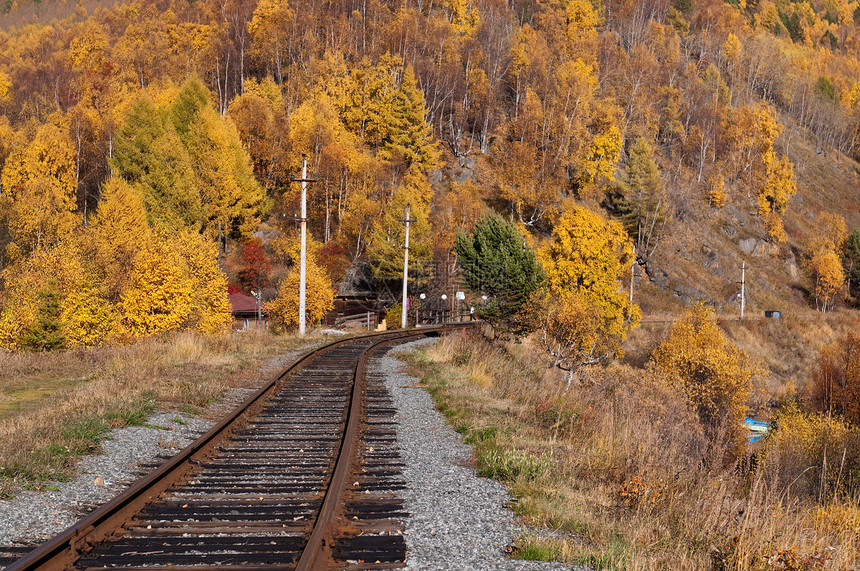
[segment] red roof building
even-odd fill
[[[229,293],[228,297],[232,310],[232,314],[234,319],[233,330],[242,331],[255,327],[268,327],[268,323],[269,319],[266,313],[265,304],[261,304],[262,324],[258,323],[258,312],[257,299],[240,293]]]

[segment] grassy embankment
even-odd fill
[[[9,497],[17,489],[38,489],[52,480],[66,480],[74,475],[79,456],[99,451],[99,442],[111,428],[144,423],[149,415],[158,408],[200,415],[207,406],[221,399],[229,387],[255,386],[276,372],[274,366],[265,366],[265,360],[320,340],[314,337],[276,336],[265,333],[247,332],[210,338],[184,333],[162,338],[145,340],[133,345],[47,353],[0,353],[0,497]]]
[[[518,540],[517,558],[579,562],[600,569],[856,569],[860,558],[860,510],[855,499],[823,489],[847,489],[847,462],[857,461],[857,435],[835,425],[824,437],[820,426],[799,420],[793,437],[737,461],[727,461],[728,449],[710,443],[681,391],[670,387],[661,372],[642,363],[654,339],[644,330],[629,345],[636,364],[617,364],[591,373],[590,380],[562,395],[560,378],[545,366],[529,343],[495,348],[482,338],[451,337],[409,358],[455,429],[474,445],[479,473],[506,482],[517,499],[513,509],[530,525],[558,532],[526,535]],[[731,324],[728,332],[739,344],[770,351],[780,344],[824,342],[847,325],[845,321]],[[815,351],[804,345],[776,362],[781,369],[759,385],[756,402],[774,401],[794,391],[784,385],[800,375],[801,361]],[[835,447],[853,438],[847,458],[827,458],[827,446]],[[825,465],[814,465],[823,441]]]

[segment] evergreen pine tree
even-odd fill
[[[653,150],[644,138],[639,137],[631,148],[621,179],[621,185],[626,205],[626,215],[622,220],[627,231],[636,243],[637,251],[646,257],[651,255],[659,242],[667,217],[666,194],[659,168],[654,158]]]
[[[845,276],[848,281],[848,295],[851,296],[857,289],[859,283],[860,285],[860,230],[855,229],[847,238],[842,257],[845,270]]]
[[[518,333],[517,314],[532,294],[545,279],[545,273],[534,252],[514,225],[495,214],[487,214],[478,221],[472,235],[457,234],[455,249],[464,279],[470,288],[487,296],[487,300],[476,307],[478,316],[490,322],[496,329]]]
[[[22,336],[20,343],[22,347],[35,351],[49,351],[62,348],[65,344],[65,340],[60,319],[60,295],[55,282],[49,282],[46,288],[38,292],[40,303],[38,310],[38,319],[31,329]]]
[[[268,208],[262,188],[253,176],[253,168],[249,154],[242,146],[238,132],[231,120],[220,116],[213,106],[211,95],[198,78],[192,78],[183,87],[170,109],[172,123],[187,152],[194,175],[194,183],[198,189],[202,205],[200,222],[205,233],[211,238],[218,237],[220,223],[222,232],[246,237],[257,227],[261,213]]]

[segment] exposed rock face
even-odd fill
[[[778,245],[764,241],[757,241],[754,249],[753,250],[752,255],[756,257],[773,256],[777,255],[779,253],[779,249]]]
[[[680,284],[682,285],[676,285],[673,289],[673,293],[684,301],[685,304],[689,304],[694,301],[699,300],[710,300],[709,296],[708,296],[699,290],[691,286]]]
[[[646,262],[645,270],[651,282],[657,287],[662,290],[667,290],[669,287],[668,273],[664,270],[654,267],[652,263]]]
[[[457,164],[450,173],[452,181],[457,183],[462,184],[470,180],[475,176],[476,170],[476,159],[472,156],[463,156],[457,158]]]
[[[741,250],[747,254],[752,254],[756,246],[757,240],[754,238],[748,238],[739,241],[738,246]]]
[[[794,252],[789,249],[786,257],[785,266],[788,273],[792,280],[798,280],[800,276],[800,273],[796,262],[796,258]]]
[[[709,246],[705,244],[701,248],[702,260],[702,264],[704,268],[711,270],[717,269],[718,264],[719,266],[718,253]]]

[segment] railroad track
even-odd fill
[[[402,534],[403,506],[396,490],[403,488],[393,422],[393,409],[386,390],[378,380],[366,379],[365,364],[370,353],[392,344],[454,329],[448,326],[363,336],[330,343],[303,356],[212,429],[161,466],[85,518],[7,567],[7,571],[85,569],[93,570],[124,569],[131,571],[198,571],[215,568],[239,571],[346,569],[391,569],[405,567],[406,545]]]

